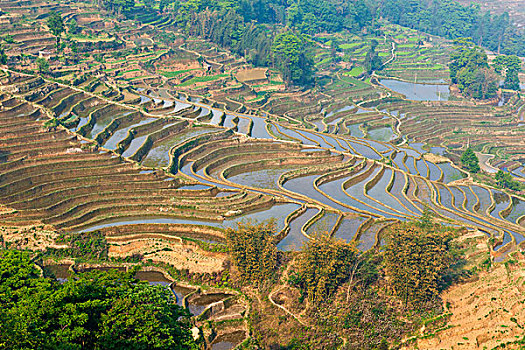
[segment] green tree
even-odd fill
[[[40,277],[27,252],[0,251],[0,300],[3,306],[0,310],[0,347],[7,349],[172,349],[180,350],[197,348],[190,331],[189,313],[174,303],[172,297],[167,289],[138,281],[131,277],[135,272],[126,273],[101,271],[75,275],[64,284],[60,284],[54,279]]]
[[[467,148],[463,153],[460,159],[463,165],[469,172],[474,173],[478,173],[480,169],[479,164],[479,160],[478,158],[471,148]]]
[[[275,65],[282,72],[284,81],[290,84],[307,85],[313,82],[313,61],[308,51],[304,39],[299,35],[297,35],[290,31],[281,33],[275,37],[271,49]]]
[[[78,46],[77,41],[72,40],[70,43],[70,48],[72,53],[77,54],[78,52]]]
[[[60,39],[61,34],[63,33],[65,28],[63,20],[60,14],[61,13],[59,13],[55,11],[51,11],[49,15],[46,23],[49,28],[50,32],[56,37],[56,44],[57,50],[59,49]]]
[[[79,29],[77,21],[74,19],[73,19],[68,23],[68,27],[69,33],[74,34],[78,33]]]
[[[7,64],[7,56],[3,47],[0,46],[0,64],[4,64],[3,65]]]
[[[9,44],[15,43],[14,37],[12,35],[8,34],[4,37],[4,41]]]
[[[506,73],[503,87],[506,89],[518,91],[521,90],[519,77],[518,74],[518,70],[512,69],[507,69]]]
[[[488,65],[487,55],[481,49],[477,47],[467,39],[462,38],[455,41],[455,50],[451,55],[451,61],[449,65],[450,75],[452,83],[457,84],[458,88],[464,95],[478,99],[486,99],[495,97],[498,89],[498,77],[494,71]]]
[[[374,71],[379,70],[382,68],[383,63],[381,59],[376,51],[376,47],[378,46],[378,43],[375,39],[371,41],[371,46],[369,50],[366,55],[364,63],[366,69],[369,74],[370,74]]]
[[[510,173],[502,171],[503,170],[498,170],[498,171],[495,176],[496,182],[497,180],[497,185],[501,188],[505,188],[517,191],[521,189],[522,187],[519,182],[513,180],[512,176]]]
[[[49,63],[46,59],[42,57],[38,57],[36,60],[37,67],[39,72],[41,73],[45,73],[49,72]]]
[[[503,86],[506,89],[520,91],[520,83],[519,78],[517,73],[521,71],[521,62],[520,58],[514,55],[508,56],[500,55],[495,58],[492,63],[492,66],[496,72],[496,73],[501,74],[505,73],[505,78]]]

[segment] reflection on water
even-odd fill
[[[450,96],[449,85],[433,84],[422,84],[405,82],[392,79],[381,79],[380,83],[386,87],[401,94],[405,95],[407,99],[425,101],[431,101],[448,100]]]

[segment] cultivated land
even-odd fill
[[[86,2],[3,1],[0,32],[15,39],[4,45],[11,64],[2,67],[0,81],[0,222],[3,240],[8,247],[41,251],[69,246],[65,237],[102,236],[108,246],[108,259],[103,266],[122,266],[141,261],[171,281],[176,279],[178,288],[202,288],[185,290],[196,324],[204,327],[210,344],[225,341],[237,344],[250,336],[248,312],[271,312],[290,323],[290,332],[304,326],[302,306],[293,305],[296,291],[286,284],[285,271],[279,277],[282,285],[272,290],[268,302],[227,287],[229,264],[225,246],[225,229],[243,220],[275,218],[278,232],[274,238],[280,251],[295,251],[318,230],[355,243],[361,251],[380,249],[384,231],[395,222],[415,220],[428,208],[439,223],[465,228],[477,238],[475,255],[501,262],[516,259],[519,265],[496,265],[493,271],[480,273],[478,280],[452,287],[443,297],[451,326],[419,335],[404,345],[422,348],[490,348],[515,339],[523,327],[523,250],[525,246],[525,198],[519,193],[496,189],[491,177],[473,177],[459,167],[459,157],[468,145],[487,156],[489,167],[508,169],[517,181],[525,181],[525,98],[506,90],[501,98],[481,103],[465,99],[445,89],[449,76],[447,66],[452,44],[448,41],[389,24],[384,27],[385,37],[325,34],[315,37],[315,62],[319,84],[312,89],[287,89],[277,69],[251,67],[244,59],[205,40],[181,34],[172,27],[172,18],[154,13],[132,20],[119,20]],[[30,56],[54,52],[55,39],[44,24],[50,10],[59,10],[66,20],[75,19],[83,31],[67,39],[77,41],[78,52],[64,51],[65,62],[50,60],[50,73],[40,74]],[[363,80],[362,63],[373,39],[378,41],[377,51],[386,63],[384,69]],[[336,63],[335,56],[348,56],[350,60]],[[75,262],[99,266],[98,260]],[[427,89],[424,97],[414,93],[418,89]],[[480,308],[470,309],[474,300]],[[337,52],[330,51],[336,41]]]

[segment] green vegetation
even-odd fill
[[[377,40],[372,40],[370,49],[367,53],[365,58],[364,65],[370,75],[373,71],[380,70],[383,64],[382,60],[381,59],[376,51],[376,46],[377,48],[378,44]]]
[[[178,85],[180,87],[192,85],[192,84],[200,82],[207,82],[216,80],[230,76],[227,74],[217,74],[219,75],[215,75],[196,77],[192,78]]]
[[[500,170],[496,173],[495,178],[497,185],[501,188],[508,189],[518,191],[524,186],[522,185],[518,182],[514,180],[513,179],[511,174],[507,172]]]
[[[150,286],[133,278],[134,270],[128,273],[108,272],[93,272],[74,275],[71,279],[62,284],[52,278],[39,276],[39,272],[27,252],[0,251],[0,302],[3,306],[0,310],[0,347],[7,349],[166,349],[198,349],[197,344],[193,341],[188,320],[189,313],[174,303],[169,291],[164,288]]]
[[[49,72],[49,63],[45,58],[41,57],[40,57],[36,59],[36,62],[38,70],[41,73],[45,73]]]
[[[292,32],[285,32],[276,36],[271,49],[277,63],[277,67],[281,70],[284,80],[289,83],[293,83],[299,85],[306,85],[311,83],[313,78],[312,73],[313,60],[307,52],[305,40],[299,35],[297,35]]]
[[[493,64],[494,69],[498,74],[502,74],[505,70],[505,78],[503,86],[506,89],[520,91],[520,83],[519,79],[518,74],[521,70],[521,61],[519,57],[514,55],[512,56],[498,56],[494,59]]]
[[[80,30],[80,29],[76,20],[74,19],[72,19],[68,24],[68,32],[71,34],[77,34]]]
[[[364,72],[364,68],[360,66],[355,66],[357,67],[354,67],[347,73],[349,76],[356,77],[363,73]]]
[[[233,262],[239,273],[241,283],[248,284],[260,285],[270,280],[275,271],[277,263],[277,252],[274,237],[276,229],[274,222],[268,222],[256,224],[250,222],[246,223],[241,222],[236,229],[228,228],[226,231],[226,238],[229,251]]]
[[[479,164],[479,159],[471,148],[467,148],[463,154],[462,155],[460,159],[463,165],[469,172],[474,173],[478,173],[480,169]]]
[[[194,69],[189,69],[174,71],[162,71],[158,73],[168,78],[176,77],[177,76],[183,73],[186,73],[191,71],[198,70],[198,68]]]
[[[51,32],[56,38],[56,44],[57,50],[59,49],[60,45],[60,37],[62,33],[63,33],[65,29],[62,17],[59,13],[55,11],[51,11],[48,18],[47,23],[48,27]]]
[[[480,49],[467,40],[455,40],[456,45],[455,50],[451,56],[451,62],[449,65],[451,81],[455,84],[457,84],[460,91],[467,96],[479,99],[486,99],[495,97],[498,89],[497,80],[497,76],[493,70],[489,68],[486,54]]]
[[[3,65],[7,64],[7,54],[6,56],[5,51],[3,47],[1,45],[0,47],[0,64],[4,64]]]
[[[58,243],[67,245],[69,247],[60,249],[52,248],[47,249],[49,253],[56,256],[62,256],[80,258],[87,260],[96,260],[94,261],[106,260],[108,255],[108,246],[104,235],[98,231],[79,234],[62,234],[57,239]]]
[[[426,2],[407,0],[385,0],[378,9],[382,15],[394,23],[411,28],[452,39],[467,37],[473,38],[474,42],[495,52],[499,51],[505,54],[516,54],[525,57],[525,44],[522,31],[510,22],[508,12],[498,15],[493,15],[489,13],[483,13],[476,4],[464,6],[455,1],[447,0],[438,0]]]

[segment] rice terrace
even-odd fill
[[[525,345],[525,37],[519,1],[500,0],[480,5],[473,1],[347,0],[96,0],[0,0],[0,349],[524,349]]]

